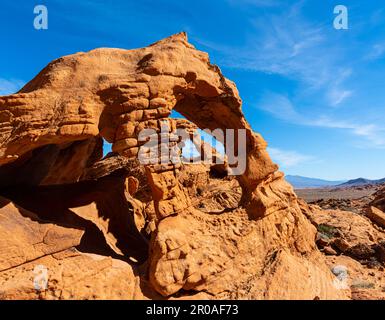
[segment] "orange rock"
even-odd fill
[[[140,261],[147,257],[146,241],[134,226],[134,222],[143,229],[152,231],[148,269],[140,275],[141,284],[150,283],[150,297],[158,297],[157,292],[166,297],[178,294],[183,289],[210,294],[219,299],[346,299],[351,294],[334,286],[334,277],[315,244],[316,230],[303,213],[311,215],[310,209],[302,208],[293,190],[266,152],[267,142],[254,131],[243,116],[241,99],[234,83],[224,77],[219,68],[211,64],[206,53],[196,50],[187,40],[186,34],[181,33],[162,40],[148,47],[134,50],[98,49],[63,57],[52,62],[18,93],[0,98],[0,186],[3,193],[13,190],[13,198],[39,212],[43,203],[45,217],[55,219],[72,214],[65,222],[87,221],[87,228],[96,228],[113,252],[109,255],[124,254],[127,259],[132,250]],[[130,196],[125,193],[125,178],[129,175],[135,176],[128,164],[133,162],[139,152],[138,129],[159,127],[173,108],[202,129],[244,129],[246,133],[246,171],[236,179],[223,180],[233,184],[218,192],[207,210],[199,210],[191,188],[184,187],[180,176],[185,167],[179,164],[146,165],[139,188],[129,186]],[[71,259],[64,258],[64,270],[53,257],[37,257],[50,266],[60,280],[44,298],[135,298],[133,285],[137,278],[129,265],[110,258],[101,259],[80,254]],[[113,144],[113,150],[130,160],[101,159],[101,137]],[[11,281],[4,286],[9,297],[34,297],[25,286],[19,287]],[[169,120],[170,131],[179,126],[190,127],[183,121]],[[59,236],[53,238],[53,247],[64,245],[56,243],[68,231],[60,229]],[[127,174],[119,175],[109,172],[122,166]],[[213,190],[201,183],[202,193],[213,195]],[[9,247],[20,240],[17,233],[10,243],[2,239]],[[143,219],[136,219],[138,208],[143,208]],[[3,261],[15,254],[7,252]],[[93,297],[89,286],[97,290]],[[40,188],[40,184],[49,184],[48,188]],[[23,273],[14,265],[16,274]],[[44,240],[43,249],[48,251]]]
[[[385,213],[375,207],[371,206],[370,206],[367,212],[367,216],[375,223],[380,226],[380,227],[385,228]]]
[[[6,199],[0,198],[1,205],[0,216],[0,299],[135,299],[144,299],[137,287],[138,282],[133,267],[122,261],[95,255],[82,253],[74,248],[80,244],[83,231],[76,229],[60,226],[42,221],[34,214],[26,210],[17,207]]]

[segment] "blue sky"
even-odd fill
[[[169,1],[163,0],[89,1],[69,0],[25,1],[3,0],[0,5],[2,13],[0,24],[2,47],[0,51],[0,94],[8,94],[16,91],[52,60],[61,56],[100,47],[138,48],[180,31],[187,31],[190,40],[197,48],[208,52],[213,63],[218,64],[226,76],[237,83],[243,101],[243,110],[254,130],[261,133],[268,142],[270,154],[285,173],[330,179],[347,179],[359,177],[380,178],[385,176],[385,7],[378,1],[342,0],[338,1],[320,0],[251,0]],[[49,15],[49,30],[34,30],[33,25],[33,7],[39,4],[47,5]],[[337,30],[333,28],[334,6],[344,4],[349,10],[349,30]]]

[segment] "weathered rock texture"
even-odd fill
[[[61,226],[41,220],[34,214],[24,209],[17,207],[8,200],[1,198],[0,219],[0,299],[121,299],[131,299],[137,297],[142,298],[141,291],[136,288],[139,283],[138,276],[134,275],[133,268],[125,262],[108,257],[92,254],[84,254],[78,251],[74,247],[79,245],[83,234],[82,230]],[[35,286],[43,288],[44,283],[38,280],[44,270],[38,268],[46,268],[49,276],[46,290],[37,290]]]
[[[15,207],[4,207],[0,213],[1,225],[0,246],[14,249],[2,252],[3,268],[0,272],[3,296],[7,298],[34,298],[29,270],[38,262],[50,268],[50,287],[39,296],[43,298],[141,298],[171,297],[201,292],[212,298],[287,299],[344,299],[350,296],[349,290],[342,290],[334,285],[335,278],[315,243],[316,229],[306,218],[291,187],[266,152],[266,143],[259,134],[254,133],[242,114],[241,101],[234,83],[225,78],[218,67],[210,64],[207,54],[196,50],[182,32],[145,48],[133,50],[100,49],[68,56],[53,61],[18,93],[0,98],[0,194],[52,224],[46,225],[37,220],[31,227],[29,218],[20,216]],[[236,180],[231,178],[218,178],[219,167],[202,167],[194,173],[188,166],[166,165],[133,166],[142,142],[138,140],[139,131],[148,127],[158,131],[165,122],[170,132],[177,127],[186,126],[186,120],[167,119],[173,108],[202,129],[246,129],[247,165],[245,173]],[[111,143],[115,154],[101,160],[101,137]],[[149,257],[143,272],[126,262],[130,256],[141,263],[147,259],[147,252]],[[110,258],[92,258],[83,252],[90,252]],[[142,290],[143,294],[135,294],[135,290]],[[145,237],[150,238],[149,248]],[[79,229],[84,231],[82,238]]]
[[[351,289],[353,299],[384,299],[385,279],[384,275],[385,257],[385,229],[380,227],[369,218],[351,211],[335,210],[323,210],[317,206],[313,205],[308,206],[304,203],[300,203],[303,211],[317,228],[317,245],[326,256],[327,262],[332,269],[346,268],[347,273],[342,283]]]
[[[385,228],[385,213],[375,207],[371,206],[368,210],[367,215],[371,220],[379,226],[383,228]]]
[[[375,192],[373,196],[375,198],[371,201],[370,205],[375,207],[383,211],[385,211],[385,188],[384,186]]]

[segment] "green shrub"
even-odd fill
[[[334,236],[338,235],[338,229],[332,226],[325,224],[319,224],[317,228],[320,233],[326,237],[330,239],[331,238],[336,237]]]

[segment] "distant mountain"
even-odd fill
[[[346,182],[346,180],[342,181],[331,181],[314,178],[312,178],[300,176],[286,175],[286,180],[293,185],[293,187],[297,189],[302,188],[317,188],[322,187],[335,186],[340,185]]]
[[[297,189],[306,188],[312,188],[335,187],[350,187],[367,185],[372,184],[380,184],[385,183],[385,178],[376,180],[372,180],[363,178],[354,179],[347,181],[346,180],[342,181],[330,181],[321,179],[305,177],[301,176],[293,175],[286,175],[286,179],[289,183],[293,185],[293,187]]]
[[[385,178],[376,180],[372,180],[363,178],[359,178],[357,179],[353,179],[338,185],[340,187],[359,186],[371,184],[380,184],[385,183]]]

